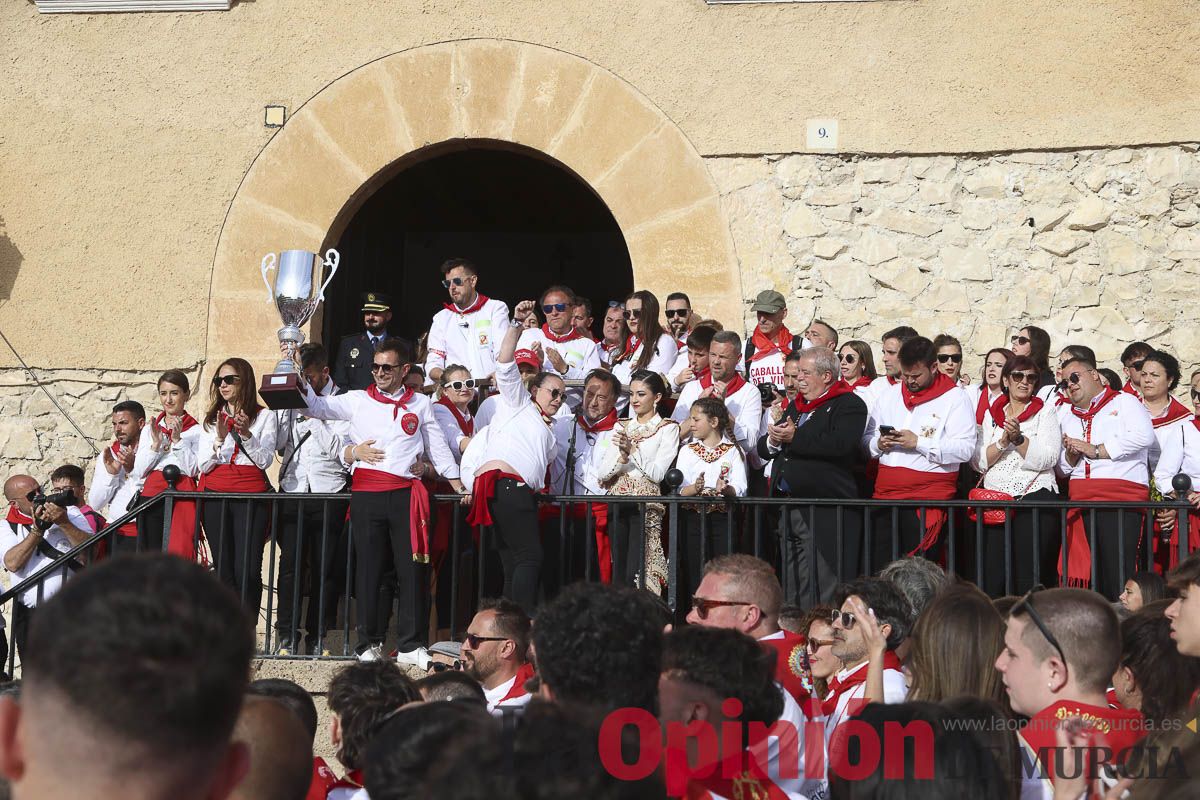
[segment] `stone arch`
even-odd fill
[[[293,247],[318,251],[337,238],[337,228],[399,160],[454,140],[479,139],[514,143],[546,154],[576,173],[608,206],[626,239],[636,284],[660,295],[686,288],[698,308],[719,318],[740,319],[743,313],[737,264],[717,188],[699,154],[675,124],[632,85],[584,59],[551,48],[513,41],[488,39],[447,42],[396,53],[361,66],[329,84],[296,112],[255,158],[235,196],[220,235],[213,266],[206,358],[252,353],[263,367],[273,363],[270,344],[280,323],[261,281],[259,267],[263,254]]]

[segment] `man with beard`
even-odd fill
[[[336,385],[347,390],[364,390],[373,383],[371,371],[372,358],[378,345],[385,340],[391,338],[387,328],[392,316],[389,296],[376,292],[368,292],[362,295],[363,332],[345,336],[340,343],[333,379]],[[411,343],[405,342],[406,347],[411,351]]]
[[[757,441],[763,411],[761,393],[736,372],[741,345],[740,337],[732,331],[722,331],[714,334],[709,350],[709,372],[687,383],[681,391],[672,419],[680,423],[680,440],[690,436],[690,411],[693,402],[702,397],[714,397],[725,403],[734,422],[734,436],[739,447],[746,453],[753,451]]]
[[[495,358],[508,325],[509,311],[507,304],[499,300],[489,298],[477,291],[478,271],[473,263],[465,259],[453,258],[443,263],[441,270],[443,277],[442,283],[448,293],[450,301],[434,316],[427,339],[428,351],[425,365],[426,385],[440,383],[442,372],[448,364],[466,365],[475,380],[490,379],[496,370]]]
[[[869,410],[873,408],[879,397],[888,387],[896,385],[899,380],[900,371],[899,352],[904,343],[919,336],[918,332],[913,328],[908,326],[899,326],[884,333],[881,339],[881,355],[884,367],[884,374],[874,380],[866,389],[862,396],[867,403]]]
[[[694,327],[693,323],[696,318],[692,311],[689,297],[684,292],[673,292],[666,297],[664,311],[669,333],[677,342],[681,350],[687,342],[690,331]]]
[[[136,401],[128,400],[114,405],[111,417],[114,441],[97,456],[87,503],[94,510],[105,513],[108,520],[115,520],[126,514],[138,490],[137,481],[131,478],[140,436],[146,421],[144,407]],[[137,522],[131,521],[121,526],[112,541],[114,552],[134,552],[137,547]]]
[[[534,675],[533,664],[527,660],[531,633],[531,622],[520,606],[506,599],[484,600],[468,627],[462,646],[461,655],[465,673],[480,683],[487,701],[488,712],[501,717],[506,709],[523,708],[532,698],[523,685]]]

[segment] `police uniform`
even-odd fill
[[[332,377],[336,385],[348,390],[362,390],[373,384],[371,368],[376,347],[385,339],[393,338],[391,334],[385,330],[379,334],[371,334],[364,330],[359,333],[345,336],[341,341]],[[362,312],[372,311],[381,312],[390,310],[390,298],[382,293],[369,292],[362,295],[363,299]],[[404,360],[411,360],[411,344],[409,354]]]

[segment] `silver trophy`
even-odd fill
[[[275,373],[264,376],[259,392],[268,407],[274,409],[304,408],[306,404],[296,378],[298,372],[294,360],[295,353],[305,338],[302,328],[311,318],[324,298],[324,291],[336,273],[340,260],[340,254],[333,248],[327,250],[323,263],[317,254],[302,250],[286,250],[281,254],[273,288],[267,275],[276,265],[276,253],[269,253],[262,259],[261,270],[263,281],[268,291],[268,301],[273,301],[284,324],[278,331],[278,341],[285,345],[286,355],[276,364]],[[314,294],[314,288],[320,281],[323,268],[329,268],[329,273]]]

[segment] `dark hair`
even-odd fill
[[[718,332],[714,329],[706,325],[698,325],[689,332],[686,343],[686,347],[706,351],[710,348],[714,335]]]
[[[727,437],[732,441],[736,439],[728,409],[723,401],[715,397],[702,397],[692,403],[690,410],[698,412],[715,420],[718,434],[723,437]]]
[[[496,631],[501,635],[513,640],[518,656],[522,661],[526,659],[530,641],[531,619],[518,604],[504,597],[484,599],[478,606],[477,612],[490,611],[494,616],[493,623]]]
[[[381,342],[375,349],[375,353],[390,352],[395,353],[400,364],[408,364],[412,361],[410,344],[405,340],[397,337],[389,337]]]
[[[567,298],[567,306],[577,305],[577,299],[575,294],[572,289],[564,285],[558,284],[550,286],[543,291],[539,298],[539,307],[538,311],[540,311],[540,305],[544,304],[546,297],[552,293],[559,293],[564,294]]]
[[[774,681],[776,654],[742,632],[733,629],[713,628],[695,625],[688,625],[674,630],[665,637],[663,644],[662,674],[708,689],[723,701],[732,698],[741,702],[742,710],[738,718],[743,724],[757,722],[769,727],[779,719],[784,707],[782,694]]]
[[[834,595],[834,606],[840,608],[849,596],[858,596],[869,609],[873,610],[879,625],[888,624],[892,627],[887,639],[887,648],[893,650],[905,639],[909,632],[909,609],[908,602],[892,582],[881,578],[864,577],[838,585]]]
[[[898,339],[902,345],[909,340],[919,336],[918,332],[913,328],[909,326],[898,326],[884,333],[881,338],[881,342],[890,339]]]
[[[1130,669],[1142,697],[1140,713],[1156,729],[1164,728],[1163,722],[1182,716],[1186,712],[1192,696],[1200,686],[1200,658],[1182,655],[1171,636],[1171,620],[1164,615],[1166,608],[1174,601],[1164,599],[1145,604],[1143,608],[1127,617],[1120,625],[1121,643],[1120,666]]]
[[[85,474],[83,469],[73,464],[65,464],[56,468],[50,473],[50,481],[66,480],[75,484],[82,485],[85,480]]]
[[[934,597],[915,622],[910,639],[908,665],[910,676],[909,699],[937,702],[962,694],[999,701],[1004,697],[1004,687],[994,665],[1004,645],[1005,623],[987,596],[972,584],[963,583],[949,587]]]
[[[1098,368],[1097,370],[1104,379],[1109,387],[1115,391],[1121,391],[1124,384],[1119,375],[1113,370],[1109,368]]]
[[[247,688],[246,695],[268,698],[281,704],[296,714],[309,736],[310,740],[315,739],[318,723],[318,714],[315,703],[310,693],[298,684],[290,680],[278,678],[266,678],[252,681]]]
[[[1030,356],[1015,356],[1007,360],[1006,364],[1002,371],[1002,381],[1007,380],[1013,371],[1020,371],[1033,372],[1035,377],[1034,386],[1036,392],[1037,385],[1040,379],[1040,372],[1036,363]]]
[[[634,382],[641,382],[647,385],[647,386],[653,394],[662,395],[665,399],[668,395],[664,379],[659,373],[645,369],[640,369],[633,372],[630,378],[630,385]]]
[[[1063,362],[1062,367],[1064,370],[1072,364],[1078,364],[1089,370],[1098,370],[1096,362],[1081,356],[1071,356],[1067,361]]]
[[[963,350],[960,340],[951,335],[943,333],[936,336],[933,341],[933,345],[935,352],[943,347],[950,346],[956,346],[962,354]]]
[[[872,381],[879,377],[875,364],[872,350],[867,342],[860,340],[850,340],[840,346],[839,351],[843,348],[847,347],[851,349],[858,355],[863,367],[863,375]]]
[[[1154,362],[1160,364],[1166,373],[1169,380],[1168,392],[1172,392],[1178,387],[1181,376],[1181,370],[1179,362],[1174,356],[1167,352],[1162,350],[1155,350],[1142,359],[1143,367],[1146,362]]]
[[[445,276],[455,269],[461,267],[471,275],[478,276],[479,272],[474,263],[467,259],[463,258],[450,258],[442,263],[440,270],[441,274]]]
[[[898,353],[900,364],[905,367],[910,367],[921,364],[931,367],[936,363],[936,351],[932,341],[924,337],[917,336],[903,342]]]
[[[231,367],[239,379],[237,386],[237,406],[247,414],[252,422],[256,419],[258,414],[262,409],[257,400],[255,379],[252,367],[244,358],[232,357],[222,361],[214,372],[214,381],[211,385],[210,396],[210,404],[203,421],[206,428],[213,428],[216,424],[218,413],[224,404],[216,379],[222,369],[227,366]]]
[[[146,414],[143,405],[137,401],[131,400],[126,400],[118,403],[113,406],[112,411],[113,415],[120,413],[128,413],[135,419],[146,419]]]
[[[1093,349],[1085,345],[1068,345],[1060,351],[1060,354],[1064,352],[1068,354],[1071,360],[1081,359],[1090,362],[1094,365],[1097,361],[1095,353]]]
[[[447,751],[474,750],[496,732],[497,725],[480,706],[463,703],[424,703],[400,710],[383,726],[367,747],[363,783],[372,800],[406,800],[421,794],[420,789]],[[434,677],[453,675],[464,677],[461,673],[446,672]]]
[[[626,707],[642,708],[653,713],[656,707],[663,629],[656,614],[651,614],[648,593],[633,588],[594,583],[577,583],[564,588],[559,595],[540,609],[533,635],[540,677],[558,701],[578,704],[609,710]]]
[[[1016,357],[1011,350],[1004,348],[992,348],[985,356],[984,363],[980,374],[981,380],[986,387],[986,380],[987,362],[993,353],[1000,353],[1003,357],[1005,361],[1005,365],[1002,369],[1001,377],[1001,381],[1003,381],[1008,364]]]
[[[1140,589],[1144,605],[1171,597],[1167,584],[1162,576],[1152,571],[1138,571],[1131,576],[1129,580],[1133,581]]]
[[[677,300],[683,300],[688,304],[688,308],[691,309],[691,304],[690,299],[686,293],[677,291],[671,293],[666,296],[664,303],[668,303]]]
[[[190,386],[189,379],[183,371],[176,369],[171,369],[163,372],[159,377],[156,386],[160,387],[164,383],[168,383],[177,386],[186,393],[190,394]]]
[[[1022,750],[1012,715],[1002,703],[992,700],[968,696],[961,696],[943,701],[940,705],[956,720],[965,720],[969,723],[966,727],[958,726],[956,730],[967,730],[990,752],[1006,779],[1008,800],[1019,800],[1023,781]]]
[[[1154,348],[1148,343],[1141,341],[1136,341],[1127,346],[1122,352],[1120,358],[1122,365],[1125,365],[1132,361],[1136,361],[1149,356],[1154,352]]]
[[[654,357],[658,343],[664,332],[660,316],[660,307],[659,302],[654,294],[647,290],[640,290],[632,293],[626,299],[626,308],[630,300],[637,299],[642,303],[638,319],[639,323],[639,338],[642,343],[642,353],[631,366],[636,370],[645,369]]]
[[[575,298],[575,305],[584,307],[586,315],[589,317],[593,317],[593,308],[592,303],[589,298],[577,295]]]
[[[318,343],[306,343],[301,345],[298,352],[300,361],[301,368],[306,370],[311,368],[319,370],[328,367],[328,354],[324,347]]]
[[[1168,586],[1177,592],[1190,591],[1190,585],[1200,586],[1200,550],[1192,552],[1167,574],[1166,579]]]
[[[1027,331],[1030,342],[1030,356],[1033,360],[1037,369],[1041,372],[1049,371],[1049,357],[1051,346],[1051,337],[1046,331],[1039,327],[1027,325],[1021,329]]]
[[[367,745],[391,714],[406,703],[421,699],[413,681],[406,676],[394,661],[378,660],[354,663],[339,670],[330,682],[327,697],[329,709],[340,718],[342,736],[337,758],[348,769],[361,769]]]
[[[427,702],[452,701],[467,705],[476,705],[485,709],[488,702],[480,684],[462,671],[456,670],[447,670],[430,674],[416,682],[417,689]]]
[[[621,390],[620,380],[610,371],[602,368],[596,368],[589,372],[585,378],[584,383],[585,388],[590,383],[595,380],[601,381],[607,385],[611,392],[614,400],[620,396]]]
[[[254,646],[253,626],[237,596],[210,572],[185,559],[163,554],[141,554],[104,561],[81,572],[39,609],[31,623],[26,648],[22,651],[25,691],[30,695],[46,689],[61,696],[75,716],[98,728],[92,735],[119,740],[149,751],[153,762],[164,763],[209,753],[227,743],[238,716],[247,683]],[[71,724],[70,717],[54,724]]]
[[[557,379],[562,381],[563,377],[557,373],[543,370],[536,373],[529,384],[531,390],[541,388],[548,379]]]

